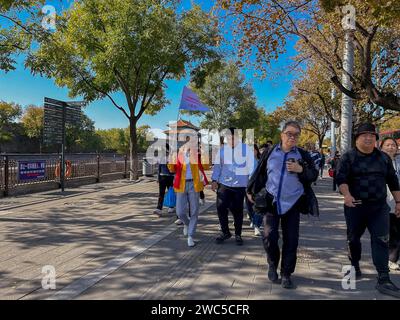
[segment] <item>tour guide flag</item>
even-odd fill
[[[211,110],[206,106],[202,104],[198,96],[191,90],[185,86],[184,85],[181,101],[179,108],[180,109],[188,110],[193,111],[199,111],[206,112]]]

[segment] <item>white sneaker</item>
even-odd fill
[[[254,226],[252,221],[250,224],[250,228],[253,228]]]
[[[175,208],[169,208],[168,211],[168,213],[175,213]]]
[[[158,215],[159,216],[163,215],[162,214],[162,210],[158,209],[157,209],[153,211],[153,213]]]
[[[389,261],[389,269],[395,271],[399,271],[400,269],[400,265],[397,263],[396,263]]]
[[[191,247],[195,246],[195,244],[191,236],[189,236],[188,239],[188,246]]]
[[[177,219],[174,223],[177,225],[181,225],[184,223],[179,219]]]
[[[188,235],[188,226],[186,225],[184,225],[183,230],[183,235],[186,236]]]
[[[254,230],[254,235],[257,236],[261,236],[261,232],[259,228],[260,227],[255,227]]]

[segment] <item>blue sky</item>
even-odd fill
[[[7,73],[0,71],[0,100],[17,102],[23,106],[31,104],[38,105],[42,105],[44,96],[66,101],[71,100],[68,96],[68,89],[57,87],[52,79],[43,78],[39,76],[32,76],[29,70],[24,69],[22,56],[18,60],[17,70]],[[261,80],[253,76],[253,71],[249,70],[243,72],[248,82],[253,86],[257,100],[258,106],[265,108],[267,112],[271,112],[278,106],[282,104],[291,87],[292,76],[285,74],[285,69],[288,64],[288,59],[296,53],[293,47],[294,43],[289,41],[287,48],[287,53],[281,56],[278,61],[272,65],[273,69],[283,71],[283,75],[276,78],[273,81],[269,79]],[[188,77],[179,81],[167,81],[166,97],[171,103],[154,116],[143,115],[138,124],[147,124],[154,128],[166,129],[165,128],[169,121],[175,121],[177,117],[181,93],[184,85],[188,84],[189,79]],[[95,121],[96,128],[104,129],[118,127],[128,127],[128,121],[124,115],[114,107],[108,99],[100,101],[96,101],[92,103],[85,108],[85,112],[89,117]],[[200,4],[204,10],[208,10],[212,7],[213,1],[205,0],[198,0],[193,2]],[[198,124],[200,119],[194,116],[184,116],[183,118]],[[191,0],[182,0],[182,8],[187,9],[191,7]],[[114,95],[117,102],[124,103],[124,98],[119,94]],[[73,1],[67,0],[62,4],[66,6]],[[54,4],[58,1],[48,1],[48,4]],[[60,6],[56,6],[58,10]]]

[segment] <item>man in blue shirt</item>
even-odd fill
[[[249,201],[255,201],[254,196],[264,189],[266,193],[263,242],[269,266],[268,277],[271,282],[278,283],[278,277],[277,268],[280,260],[279,235],[279,224],[281,223],[283,240],[282,245],[282,258],[281,265],[282,287],[289,289],[294,287],[291,277],[296,265],[299,234],[300,212],[309,213],[311,207],[318,213],[318,207],[315,196],[311,188],[311,183],[317,179],[318,172],[308,152],[296,146],[301,133],[301,126],[296,121],[289,121],[284,125],[281,135],[281,143],[272,148],[270,152],[262,158],[260,164],[254,173],[247,189]],[[312,194],[315,200],[310,201]]]
[[[245,194],[245,190],[250,175],[254,169],[254,151],[247,145],[241,142],[236,132],[235,128],[230,128],[227,135],[227,143],[220,149],[213,169],[212,180],[212,190],[217,192],[217,210],[222,233],[216,239],[216,243],[220,244],[231,237],[228,218],[228,210],[230,210],[234,218],[235,230],[235,238],[237,246],[244,244],[241,236],[243,220],[243,206]]]

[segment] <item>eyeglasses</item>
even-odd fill
[[[284,132],[285,135],[289,138],[298,139],[300,137],[300,133],[298,132],[299,133]]]

